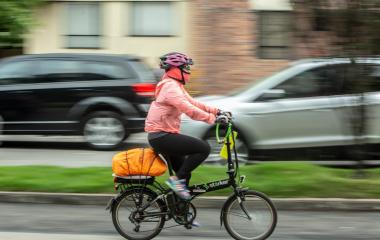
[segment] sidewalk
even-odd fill
[[[272,198],[278,210],[300,210],[323,211],[331,210],[338,211],[380,211],[380,199],[350,199],[328,198]],[[51,204],[91,205],[103,205],[105,206],[112,197],[116,196],[116,194],[89,194],[67,193],[50,193],[28,192],[0,192],[0,202],[7,203],[28,203]],[[227,197],[198,197],[193,202],[196,207],[201,208],[221,208]]]
[[[14,240],[40,240],[44,239],[55,240],[105,240],[103,239],[112,240],[120,240],[121,238],[122,237],[115,235],[117,234],[111,235],[99,235],[77,234],[71,234],[49,233],[35,233],[13,232],[0,232],[0,235],[1,239]]]
[[[98,235],[92,234],[88,234],[56,233],[46,233],[24,232],[0,232],[0,239],[13,240],[120,240],[125,239],[116,233],[109,234],[104,234]],[[195,239],[202,240],[209,240],[211,239],[216,240],[220,240],[231,239],[226,237],[222,238],[223,237],[217,238],[213,237],[211,238],[207,236],[202,238],[189,236],[183,236],[180,240],[191,240]],[[160,236],[160,235],[154,238],[156,240],[160,240],[177,239],[179,236]]]

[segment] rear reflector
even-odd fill
[[[138,83],[140,84],[136,84],[132,85],[133,90],[137,95],[142,96],[149,97],[153,97],[155,96],[155,92],[156,84],[146,83]]]

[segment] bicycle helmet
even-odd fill
[[[165,69],[165,70],[171,78],[181,82],[182,84],[186,84],[186,81],[188,81],[190,73],[190,65],[193,65],[193,61],[191,58],[184,54],[176,52],[171,52],[160,57],[160,68]],[[172,72],[175,72],[179,70],[180,72],[180,77]],[[170,74],[168,73],[171,72]]]
[[[184,54],[176,52],[171,52],[160,57],[160,68],[167,70],[171,67],[176,67],[181,68],[189,65],[193,65],[193,61],[191,58]]]

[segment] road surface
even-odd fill
[[[6,136],[7,140],[13,140],[10,142],[4,142],[2,147],[0,145],[0,166],[34,165],[49,165],[69,167],[82,167],[99,166],[110,167],[111,165],[112,156],[117,152],[123,149],[129,149],[135,147],[147,146],[146,133],[139,133],[130,136],[120,150],[116,151],[99,151],[91,150],[85,145],[80,137],[63,136],[57,137],[15,136]]]
[[[101,206],[84,206],[37,204],[11,204],[1,203],[0,208],[0,240],[11,240],[101,240],[112,240],[123,239],[113,227],[110,214]],[[367,239],[371,240],[380,239],[380,214],[376,212],[334,212],[280,211],[278,226],[270,239],[277,240],[318,240],[322,239],[339,240]],[[169,239],[176,239],[186,240],[190,239],[203,240],[231,239],[224,228],[220,229],[219,222],[219,209],[198,209],[199,214],[197,219],[202,224],[201,228],[190,230],[179,227],[164,229],[156,239],[160,240]],[[174,222],[169,222],[164,226],[172,226]]]
[[[90,150],[83,142],[82,137],[70,136],[20,136],[14,135],[0,136],[0,142],[2,138],[8,139],[0,148],[0,166],[35,165],[50,165],[68,167],[87,167],[91,166],[110,167],[112,157],[115,153],[125,149],[130,149],[136,147],[142,147],[148,145],[146,133],[133,134],[128,138],[123,146],[118,151],[100,151]],[[318,164],[329,165],[354,165],[355,161],[346,161],[338,160],[336,161],[314,161]],[[380,166],[380,160],[368,160],[363,163],[370,166]]]

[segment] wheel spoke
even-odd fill
[[[243,218],[250,220],[249,219],[247,216],[248,215],[243,214],[245,213],[241,214],[241,213],[230,212],[229,214]],[[251,216],[250,216],[251,218],[253,217]],[[252,221],[251,219],[250,221]]]
[[[145,189],[137,189],[130,192],[126,192],[117,203],[117,204],[112,211],[112,216],[113,222],[118,232],[127,239],[150,239],[157,235],[161,230],[165,221],[165,216],[162,212],[162,208],[157,201],[151,203],[145,211],[141,212],[137,212],[137,209],[155,199],[156,195]]]
[[[265,239],[271,235],[277,223],[277,212],[269,198],[262,194],[253,191],[244,192],[244,207],[249,215],[249,217],[242,210],[237,198],[232,199],[226,203],[226,211],[223,218],[224,223],[229,234],[236,239],[249,240],[258,240]]]

